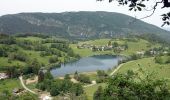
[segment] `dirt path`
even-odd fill
[[[36,93],[25,86],[25,84],[24,84],[22,76],[19,77],[21,84],[25,90],[29,91],[31,93],[36,94],[38,93]]]
[[[121,64],[115,69],[114,70],[111,74],[110,72],[110,76],[111,76],[120,69],[123,64]]]

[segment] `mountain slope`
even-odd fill
[[[170,34],[166,31],[161,29],[155,26],[151,25],[139,20],[136,20],[132,17],[122,14],[110,12],[67,12],[63,13],[24,13],[9,15],[7,15],[0,17],[0,32],[3,33],[13,34],[16,33],[38,33],[53,34],[61,36],[83,37],[105,37],[116,36],[127,35],[127,33],[138,34],[148,33],[149,34],[156,34],[161,37],[170,41],[170,40],[165,37],[170,36]],[[135,21],[134,22],[130,24],[131,21]]]

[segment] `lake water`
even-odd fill
[[[96,56],[86,57],[80,59],[77,61],[72,62],[64,64],[61,64],[61,67],[57,68],[51,70],[51,72],[54,77],[57,76],[64,76],[66,74],[72,74],[76,72],[76,71],[79,72],[91,72],[99,70],[107,70],[112,68],[118,65],[118,60],[122,59],[121,58],[121,57],[114,56],[104,55],[100,55]]]

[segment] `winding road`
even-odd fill
[[[22,76],[20,76],[19,79],[21,83],[21,84],[25,90],[29,91],[31,93],[36,94],[38,93],[36,93],[25,86],[25,84],[24,84]]]
[[[111,73],[110,74],[111,77],[114,73],[115,75],[115,71],[116,73],[122,66],[123,65],[126,63],[123,63],[121,64]],[[129,62],[125,62],[128,63],[135,62],[133,61],[127,61]]]

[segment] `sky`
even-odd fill
[[[0,0],[0,16],[8,14],[13,14],[25,12],[34,12],[53,13],[67,12],[74,11],[101,11],[116,12],[125,14],[130,16],[135,17],[139,19],[146,16],[151,14],[153,12],[149,11],[145,11],[139,12],[129,11],[128,8],[129,7],[119,6],[117,2],[108,3],[109,0],[105,0],[101,2],[97,2],[96,0]],[[162,25],[161,17],[160,15],[169,11],[170,11],[170,8],[165,9],[161,9],[162,5],[159,5],[153,16],[144,19],[142,20],[148,23],[153,24],[159,27]],[[148,9],[150,9],[152,8],[155,1],[161,1],[159,0],[149,0],[151,1],[147,3]],[[167,27],[170,28],[170,26]]]

